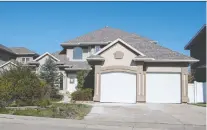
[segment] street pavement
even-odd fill
[[[93,104],[93,108],[91,112],[86,116],[84,120],[57,119],[57,118],[34,117],[26,116],[20,116],[0,114],[0,130],[60,130],[120,130],[206,130],[206,119],[205,108],[184,104],[170,104],[166,105],[160,104],[137,104],[133,105],[113,104]]]

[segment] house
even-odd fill
[[[199,31],[196,34],[188,43],[185,47],[185,50],[190,50],[190,56],[195,58],[200,60],[198,61],[200,62],[193,63],[191,66],[191,73],[193,74],[195,81],[202,82],[206,82],[206,25],[203,25]]]
[[[190,63],[194,63],[198,61],[197,59],[187,56],[159,45],[160,44],[155,41],[145,38],[133,33],[129,33],[118,29],[107,27],[94,31],[65,42],[61,43],[63,50],[51,54],[47,52],[30,62],[29,64],[35,64],[40,67],[49,56],[55,61],[63,75],[63,86],[61,89],[62,93],[69,92],[73,92],[76,90],[77,82],[76,73],[80,70],[90,70],[95,73],[93,79],[89,79],[85,82],[91,82],[94,86],[94,95],[93,100],[97,102],[110,102],[133,103],[139,102],[160,103],[184,103],[188,102],[188,67]]]
[[[12,47],[10,48],[5,46],[1,44],[0,45],[0,70],[4,69],[8,69],[9,67],[14,66],[18,63],[17,62],[21,63],[25,65],[27,65],[27,63],[32,61],[40,55],[24,47]]]

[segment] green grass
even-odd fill
[[[82,104],[70,104],[54,103],[51,107],[45,108],[34,109],[30,108],[24,110],[16,109],[12,109],[0,108],[0,113],[3,114],[21,115],[26,116],[30,116],[45,117],[60,118],[77,119],[83,119],[90,111],[92,107],[88,105]]]
[[[206,107],[206,104],[204,103],[194,103],[196,104],[191,104],[194,105],[204,107]]]

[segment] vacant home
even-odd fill
[[[33,61],[28,64],[36,64],[40,69],[40,67],[48,57],[51,57],[58,65],[64,76],[63,79],[63,83],[62,92],[72,92],[76,90],[77,83],[76,72],[80,70],[94,70],[94,79],[86,82],[94,82],[94,96],[93,100],[99,102],[110,102],[133,103],[139,102],[166,103],[183,103],[188,102],[188,67],[190,63],[193,63],[199,61],[197,59],[181,54],[159,45],[159,43],[149,39],[141,37],[139,35],[108,27],[106,27],[101,29],[94,31],[62,43],[60,45],[64,48],[60,51],[53,54],[46,53],[33,60]]]
[[[185,47],[185,50],[190,50],[190,56],[195,58],[199,60],[199,62],[197,62],[191,65],[191,72],[195,79],[195,81],[202,82],[206,82],[206,25],[203,25],[201,28],[189,42]]]

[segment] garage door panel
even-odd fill
[[[148,73],[146,77],[146,102],[157,103],[180,103],[181,101],[181,87],[180,74],[172,73]]]
[[[136,75],[134,74],[119,72],[115,72],[111,73],[103,73],[101,76],[101,102],[113,102],[130,103],[136,103]]]

